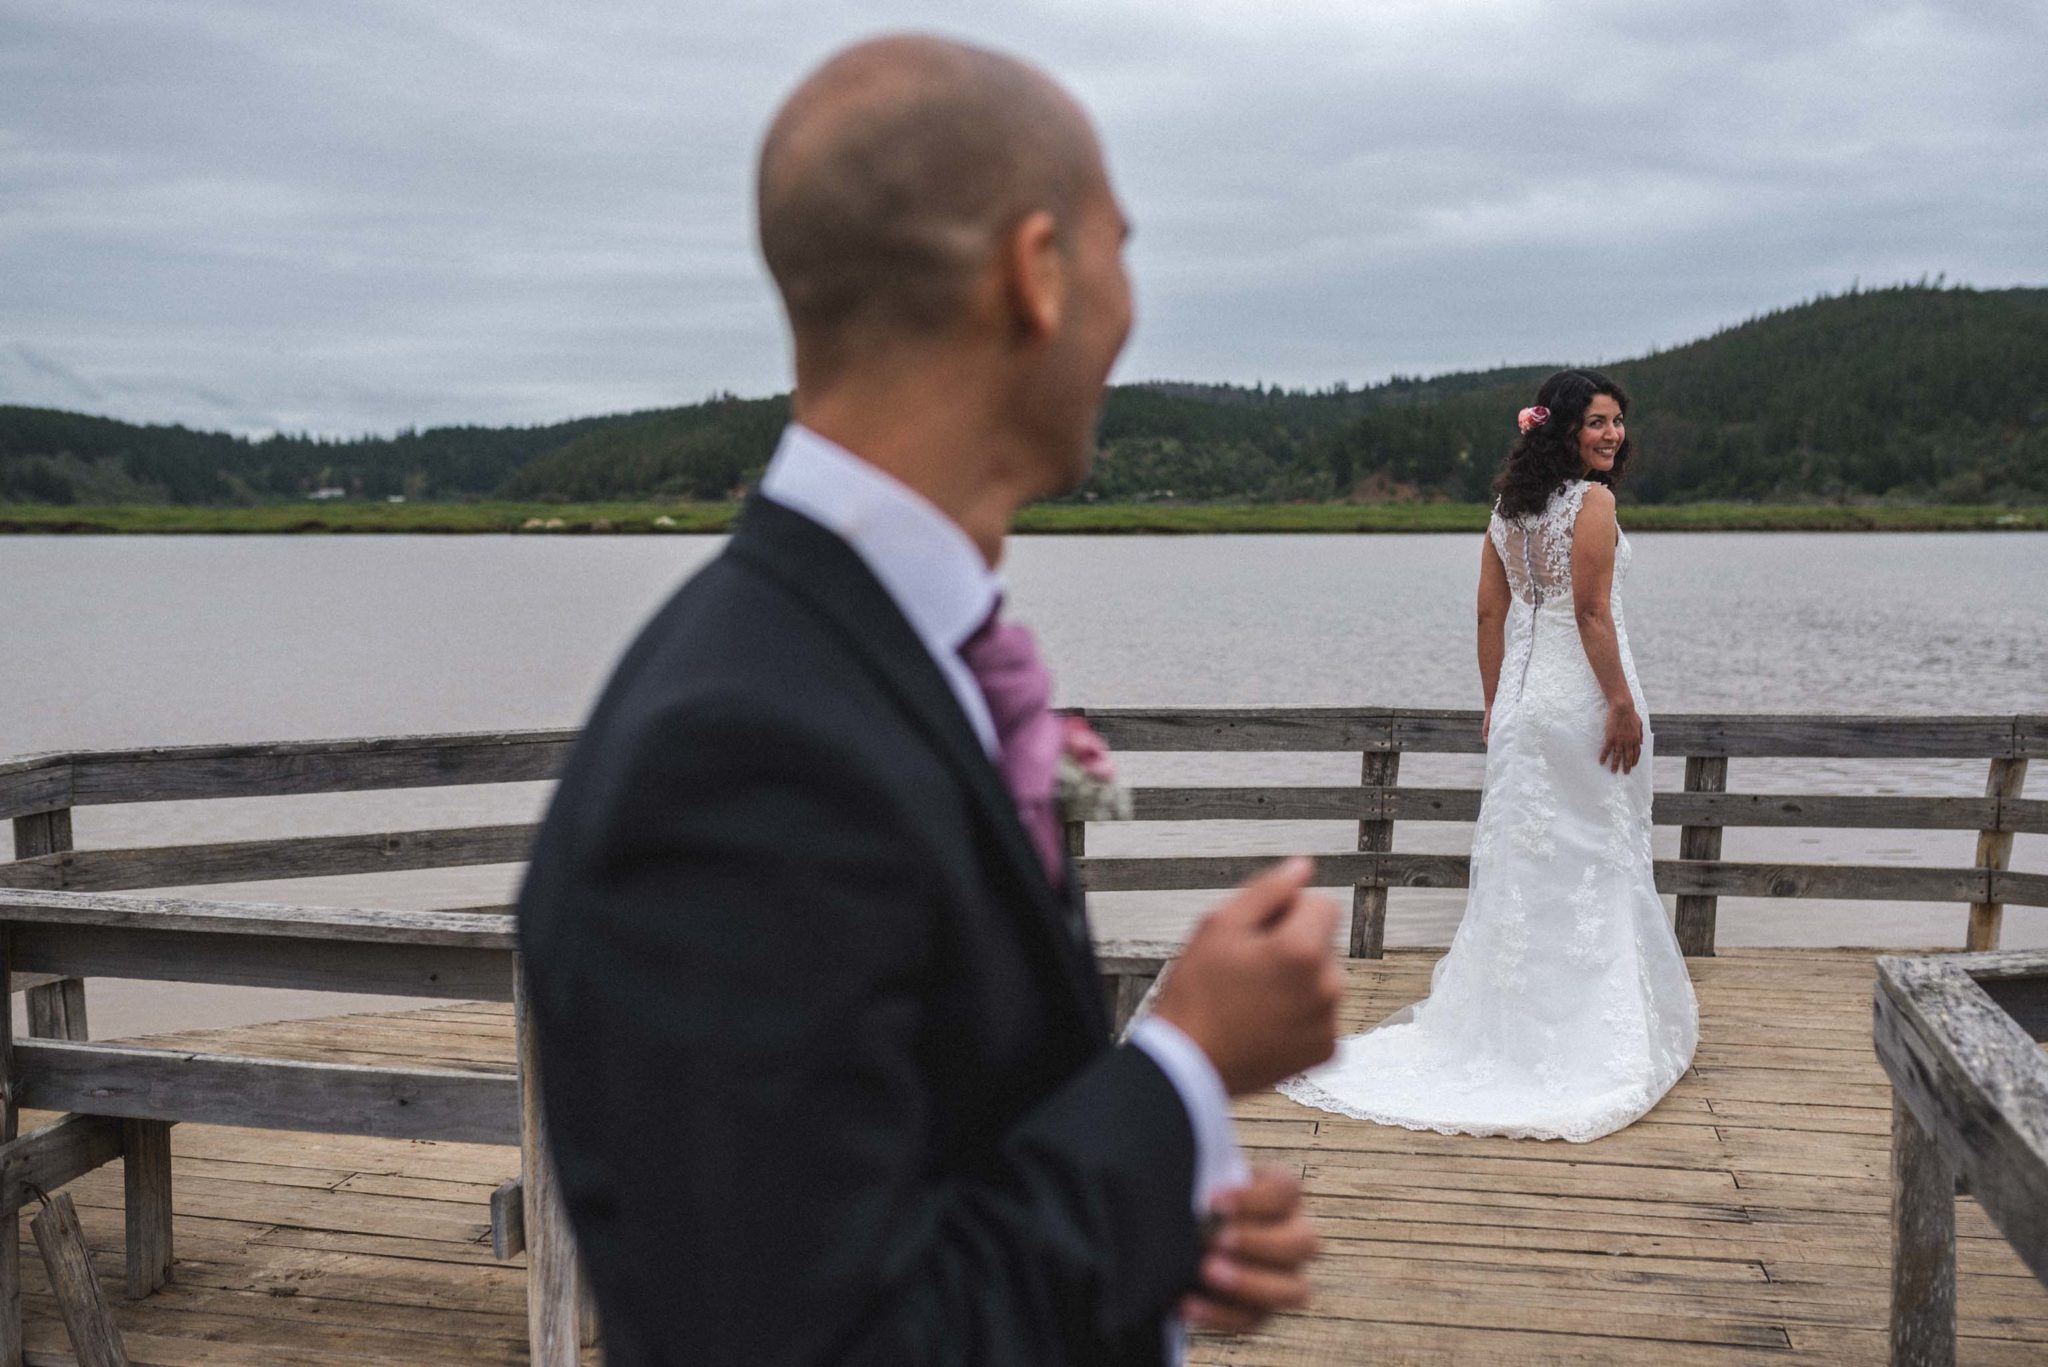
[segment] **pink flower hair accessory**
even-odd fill
[[[1518,414],[1517,423],[1519,431],[1526,434],[1534,428],[1547,422],[1550,416],[1550,409],[1541,405],[1523,408]]]

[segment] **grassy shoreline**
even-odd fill
[[[597,503],[577,504],[329,502],[238,508],[134,505],[98,507],[0,504],[1,534],[703,534],[729,531],[738,504]],[[1485,526],[1488,510],[1483,504],[1426,503],[1422,504],[1116,505],[1040,505],[1023,510],[1016,529],[1019,533],[1117,535],[1476,532]],[[1682,504],[1623,506],[1622,524],[1633,531],[2048,531],[2048,507]]]

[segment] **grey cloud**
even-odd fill
[[[17,343],[0,354],[0,377],[17,375],[25,378],[25,386],[68,395],[72,403],[98,404],[106,398],[105,391],[69,367],[33,348]]]
[[[1315,0],[1021,0],[1008,6],[815,0],[455,4],[106,0],[62,7],[0,1],[0,398],[98,409],[140,419],[345,432],[447,421],[536,421],[785,386],[786,350],[750,238],[748,187],[757,133],[785,89],[836,45],[878,29],[930,27],[1018,51],[1061,75],[1095,111],[1133,217],[1142,323],[1119,374],[1313,384],[1498,362],[1629,355],[1825,290],[1936,273],[1991,286],[2048,278],[2038,226],[2048,202],[2048,104],[2035,55],[2048,45],[2048,17],[2037,4],[1898,1],[1853,7],[1541,0],[1468,4]]]

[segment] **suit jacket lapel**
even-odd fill
[[[1055,933],[1069,980],[1096,1019],[1103,1013],[1076,887],[1055,889],[1022,823],[1013,798],[925,645],[856,552],[836,535],[794,511],[759,496],[748,503],[729,549],[812,605],[840,630],[849,645],[897,700],[910,720],[927,734],[968,788],[1037,916]]]

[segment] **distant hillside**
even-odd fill
[[[1636,501],[1763,500],[1889,496],[1956,503],[2034,499],[2048,493],[2048,290],[1971,291],[1902,287],[1827,298],[1772,313],[1690,345],[1605,367],[1635,400],[1631,426],[1640,454],[1626,490]],[[1363,416],[1325,450],[1334,484],[1376,472],[1427,491],[1479,498],[1509,437],[1511,416],[1533,396],[1525,376],[1407,408],[1385,408]]]
[[[1623,493],[1638,502],[1899,500],[1962,503],[2041,501],[2048,493],[2048,289],[1984,290],[1901,287],[1828,297],[1758,317],[1696,343],[1604,367],[1632,391],[1639,458]],[[789,411],[787,396],[750,400],[724,396],[690,406],[526,428],[449,428],[345,441],[284,437],[258,441],[32,408],[0,407],[0,502],[262,504],[336,487],[361,497],[564,499],[721,499],[755,480]],[[1126,501],[1482,500],[1512,433],[1512,420],[1550,363],[1314,391],[1168,382],[1114,388],[1102,414],[1095,471],[1079,498]]]
[[[0,501],[40,503],[152,503],[244,505],[303,498],[320,488],[339,488],[356,497],[455,497],[493,492],[529,461],[606,425],[633,421],[637,415],[589,418],[532,428],[453,427],[350,440],[281,436],[257,440],[172,426],[142,425],[48,409],[0,405]]]
[[[639,497],[718,500],[757,478],[789,416],[789,397],[745,400],[728,396],[694,406],[658,412],[597,427],[519,468],[504,484],[504,496],[517,499],[564,497],[576,502]]]

